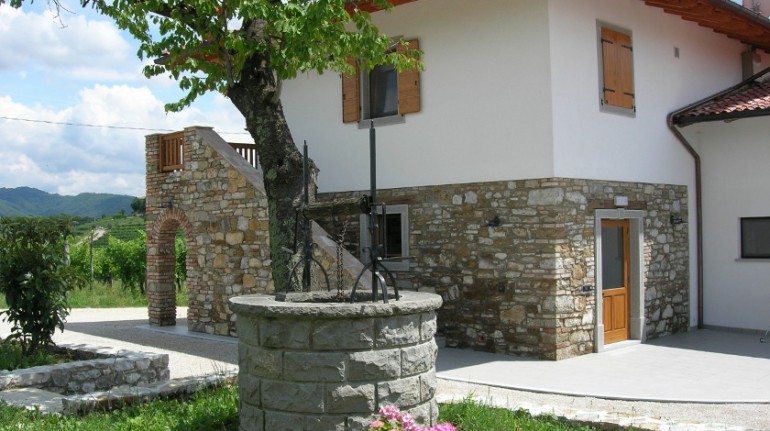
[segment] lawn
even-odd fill
[[[76,289],[70,292],[67,300],[71,308],[109,308],[132,307],[144,307],[148,306],[146,296],[137,291],[132,291],[128,289],[123,289],[120,282],[117,281],[112,284],[95,282],[93,290],[87,287]],[[176,296],[177,306],[188,306],[188,299],[185,286],[182,291],[178,291]],[[0,295],[0,310],[8,308],[3,295]]]
[[[124,430],[158,431],[175,430],[206,431],[238,431],[238,394],[237,387],[227,387],[200,392],[191,400],[183,402],[174,400],[156,401],[144,405],[131,407],[111,413],[96,413],[82,417],[62,416],[42,416],[36,413],[6,406],[0,406],[0,431],[11,430],[47,431],[60,430],[83,431]],[[596,429],[589,427],[572,425],[550,417],[533,418],[525,411],[512,412],[507,410],[486,407],[466,398],[462,403],[441,405],[439,422],[451,422],[457,426],[458,431],[586,431]]]

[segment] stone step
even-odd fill
[[[63,410],[63,403],[64,395],[35,388],[27,388],[9,389],[0,392],[0,402],[4,402],[11,406],[26,408],[30,410],[38,409],[41,413],[46,414],[61,413]]]
[[[164,399],[190,396],[197,391],[234,383],[237,379],[237,375],[217,374],[212,375],[163,381],[148,385],[140,386],[123,386],[114,388],[108,391],[102,391],[68,396],[35,388],[22,388],[0,391],[0,401],[16,407],[22,407],[32,410],[38,409],[42,414],[84,414],[94,411],[107,411],[129,405],[141,404],[160,398]]]

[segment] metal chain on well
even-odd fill
[[[336,239],[336,255],[337,265],[336,269],[337,285],[337,300],[344,300],[343,290],[344,292],[344,281],[343,277],[344,271],[344,265],[343,256],[345,239],[349,223],[349,219],[345,219]]]

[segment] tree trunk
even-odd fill
[[[255,141],[263,173],[269,206],[272,271],[276,291],[286,291],[289,287],[290,256],[286,249],[292,249],[294,234],[295,207],[300,203],[303,192],[303,168],[302,157],[293,140],[286,122],[280,101],[280,90],[269,61],[265,56],[256,55],[248,59],[242,71],[240,81],[230,87],[228,95],[236,107],[245,117],[247,129]]]

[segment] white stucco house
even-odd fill
[[[282,100],[294,139],[310,142],[310,155],[320,169],[318,184],[321,199],[360,194],[369,187],[369,126],[377,128],[377,196],[388,204],[388,246],[395,261],[390,263],[400,288],[436,291],[446,300],[439,314],[439,329],[451,346],[560,359],[705,326],[760,331],[770,324],[770,263],[767,259],[770,207],[766,185],[770,183],[770,122],[762,115],[730,122],[676,121],[694,113],[685,109],[743,81],[746,68],[757,70],[770,64],[770,20],[729,0],[401,0],[392,12],[373,11],[373,21],[397,42],[393,49],[420,49],[425,70],[397,73],[385,67],[351,76],[309,74],[284,84]],[[741,223],[762,240],[742,257]]]

